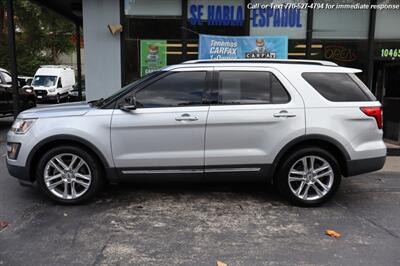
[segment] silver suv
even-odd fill
[[[199,60],[167,67],[129,85],[107,98],[91,101],[30,109],[20,114],[7,135],[7,163],[9,172],[24,183],[37,181],[38,185],[45,194],[60,203],[79,203],[92,197],[106,181],[114,183],[125,180],[152,180],[156,179],[181,180],[232,180],[238,178],[244,181],[264,180],[272,183],[294,204],[305,206],[315,206],[331,198],[338,188],[342,177],[356,175],[381,169],[386,159],[386,148],[382,138],[382,112],[381,105],[356,75],[360,70],[341,67],[331,62],[296,60],[239,60],[203,61]]]

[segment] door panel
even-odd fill
[[[139,109],[129,112],[115,110],[113,115],[112,122],[111,140],[114,159],[116,167],[121,168],[139,167],[143,168],[150,167],[169,167],[198,166],[202,167],[204,163],[204,137],[206,120],[209,106],[201,106],[199,107],[148,108]]]
[[[9,104],[8,93],[7,89],[4,84],[0,84],[0,106],[1,112],[7,112],[9,109]],[[1,79],[0,82],[1,83]]]
[[[135,168],[124,173],[136,174],[151,173],[159,174],[163,172],[168,173],[178,172],[183,173],[194,172],[203,174],[204,160],[205,129],[209,106],[202,103],[208,89],[207,76],[208,69],[195,68],[192,72],[187,69],[183,71],[175,70],[156,77],[144,87],[132,92],[131,96],[134,96],[137,109],[127,112],[118,109],[114,110],[111,126],[111,139],[114,161],[117,168]]]
[[[0,99],[1,111],[4,113],[13,111],[12,87],[11,82],[11,76],[3,72],[0,72]]]
[[[206,141],[205,165],[232,165],[255,164],[265,164],[272,163],[277,150],[288,140],[294,137],[305,133],[304,126],[304,112],[303,108],[297,108],[293,106],[284,105],[268,106],[255,105],[253,106],[211,106],[207,124]],[[281,110],[286,110],[296,117],[275,117]]]
[[[258,67],[256,68],[245,68],[249,71],[269,71],[274,74],[290,95],[290,101],[287,103],[271,104],[263,104],[211,105],[207,121],[205,155],[205,163],[206,171],[217,166],[225,166],[229,168],[248,166],[252,165],[255,166],[271,164],[279,151],[287,142],[296,137],[305,134],[305,127],[304,104],[299,94],[283,76],[277,71],[273,69],[263,68]],[[216,67],[215,70],[222,71],[237,70],[236,68]]]

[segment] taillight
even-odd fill
[[[377,123],[378,128],[381,129],[383,128],[383,112],[382,107],[362,107],[360,108],[367,116],[374,117]]]

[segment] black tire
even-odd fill
[[[41,158],[38,163],[36,170],[35,176],[39,187],[44,194],[54,201],[61,204],[65,204],[69,205],[80,204],[89,200],[93,198],[101,189],[104,183],[104,179],[102,175],[101,166],[96,157],[92,155],[92,153],[86,150],[76,146],[57,146],[47,151]],[[71,199],[64,199],[54,194],[50,191],[46,185],[44,177],[45,169],[47,163],[55,156],[66,153],[76,155],[83,159],[86,163],[90,170],[91,176],[91,180],[90,184],[88,188],[84,194],[77,198]]]
[[[295,205],[305,207],[313,207],[318,206],[329,200],[337,191],[341,182],[341,170],[337,160],[332,154],[325,150],[317,147],[304,147],[287,155],[284,159],[279,170],[278,179],[276,180],[276,184],[281,194],[286,197],[289,201]],[[302,199],[293,192],[289,184],[289,173],[292,167],[298,166],[296,164],[306,156],[315,156],[323,159],[329,164],[332,170],[333,174],[331,175],[333,178],[330,188],[325,194],[319,198],[315,199],[311,196],[310,199]],[[300,192],[304,192],[305,188],[301,191],[300,184],[302,181],[292,181],[292,188],[298,182],[299,186]],[[308,193],[315,192],[315,197],[318,197],[316,191],[312,186],[312,190]],[[305,183],[304,187],[308,186],[310,189],[310,185]],[[318,183],[316,188],[322,188]],[[329,180],[329,176],[323,177]]]

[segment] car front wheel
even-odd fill
[[[60,203],[69,204],[76,204],[81,203],[93,197],[99,190],[102,184],[102,179],[99,164],[92,154],[85,150],[74,146],[61,146],[48,150],[40,160],[36,172],[36,178],[41,189],[44,193],[52,199]]]
[[[286,157],[279,174],[278,185],[280,192],[296,205],[308,207],[317,206],[329,200],[335,193],[340,185],[341,179],[340,167],[335,157],[325,150],[316,147],[302,148]]]

